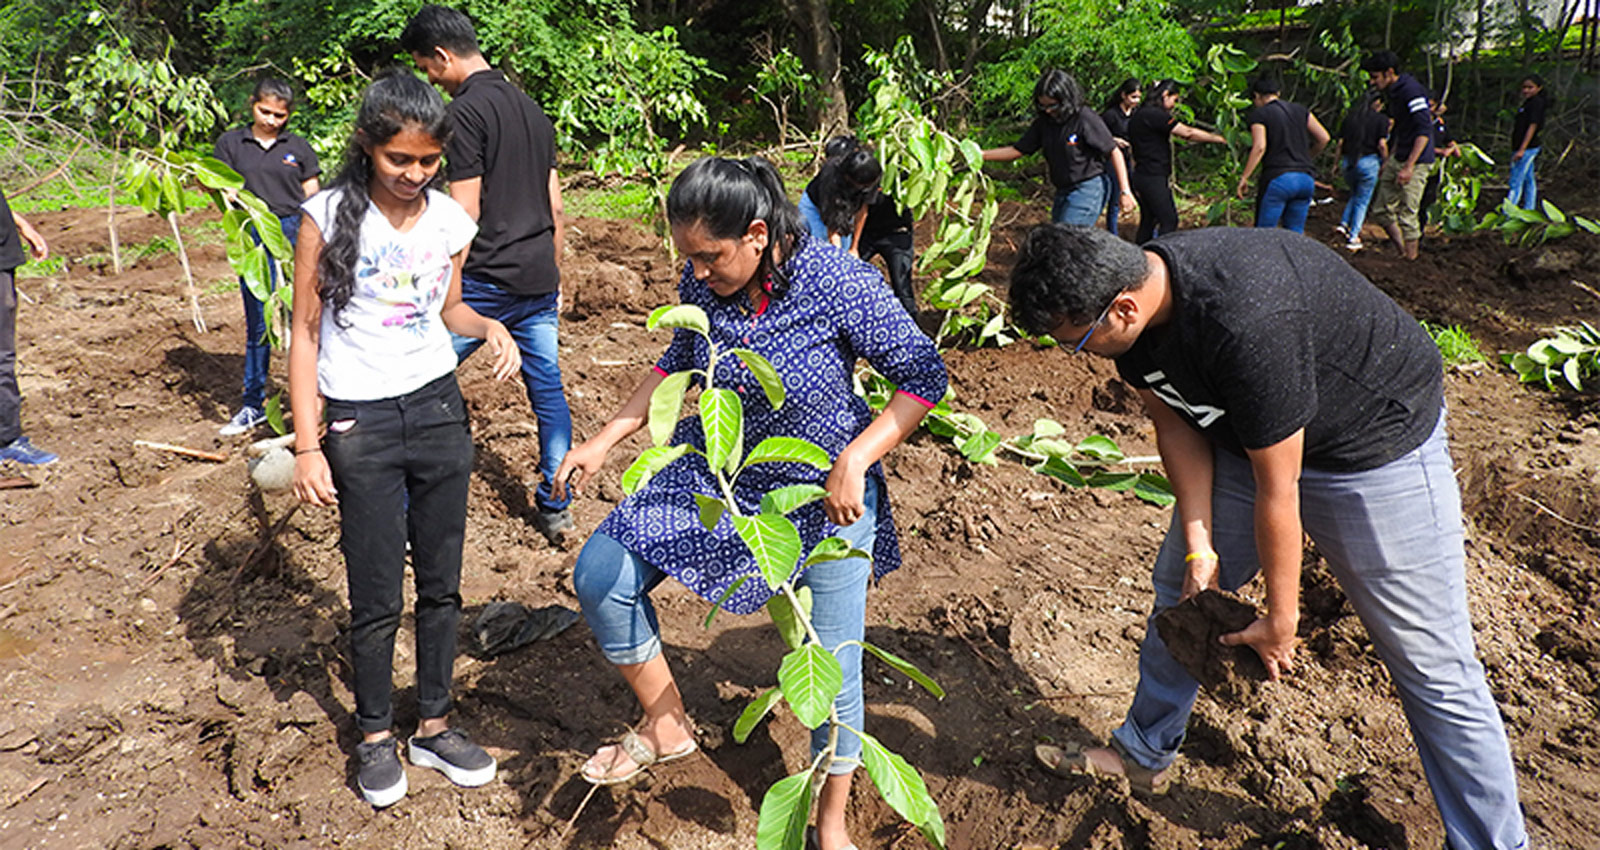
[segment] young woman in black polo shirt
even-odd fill
[[[1044,72],[1035,86],[1034,101],[1038,114],[1022,138],[1013,144],[983,151],[984,161],[1011,161],[1042,149],[1056,190],[1051,216],[1053,222],[1079,226],[1093,226],[1106,202],[1106,184],[1102,177],[1109,165],[1121,184],[1126,171],[1122,154],[1101,117],[1085,105],[1081,90],[1073,77],[1064,71],[1053,69]],[[1127,210],[1131,212],[1133,202],[1131,197],[1124,202]]]
[[[1516,114],[1512,138],[1513,152],[1508,200],[1524,209],[1533,209],[1537,203],[1537,184],[1535,174],[1535,161],[1542,148],[1539,134],[1546,122],[1549,99],[1544,90],[1544,80],[1538,74],[1528,73],[1521,82],[1521,94],[1523,101]]]
[[[287,82],[272,77],[260,79],[250,99],[252,124],[224,133],[215,144],[214,155],[243,176],[246,190],[259,197],[279,220],[283,234],[293,246],[298,235],[301,204],[319,190],[320,169],[316,155],[306,141],[284,129],[292,107],[293,93]],[[265,420],[264,401],[270,357],[263,303],[250,291],[241,277],[240,284],[246,322],[246,345],[241,409],[219,431],[224,437],[248,433]],[[279,282],[277,263],[271,265],[272,285],[275,289]]]
[[[1128,134],[1135,164],[1130,180],[1140,211],[1140,222],[1136,242],[1141,244],[1158,235],[1174,232],[1178,227],[1178,215],[1169,184],[1172,171],[1171,136],[1194,142],[1225,144],[1226,140],[1220,135],[1182,124],[1172,113],[1180,97],[1176,80],[1159,81],[1146,95],[1143,105],[1130,116]]]
[[[1255,227],[1280,227],[1302,234],[1314,191],[1313,162],[1331,138],[1319,120],[1304,106],[1280,99],[1279,85],[1274,78],[1263,76],[1251,82],[1251,95],[1255,107],[1246,114],[1252,137],[1252,146],[1236,189],[1237,196],[1242,200],[1247,193],[1250,176],[1259,164],[1262,169],[1257,192]]]
[[[1137,78],[1127,78],[1113,93],[1100,114],[1124,158],[1128,171],[1132,169],[1131,146],[1127,138],[1128,122],[1131,115],[1140,105],[1142,98],[1141,84]],[[1125,182],[1119,183],[1115,172],[1107,171],[1103,176],[1107,191],[1106,219],[1108,232],[1118,233],[1120,207],[1124,196],[1131,196],[1131,187]]]

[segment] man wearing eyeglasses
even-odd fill
[[[1013,270],[1010,298],[1019,326],[1115,361],[1121,378],[1137,389],[1155,426],[1158,448],[1178,502],[1154,566],[1155,614],[1210,586],[1233,591],[1263,573],[1268,613],[1222,642],[1253,647],[1276,680],[1294,664],[1303,531],[1314,540],[1368,631],[1395,682],[1452,848],[1517,848],[1526,843],[1507,738],[1476,653],[1467,607],[1460,501],[1445,436],[1441,362],[1435,345],[1415,320],[1326,246],[1284,230],[1225,228],[1180,232],[1138,247],[1099,230],[1044,225],[1030,233]],[[1169,778],[1198,688],[1149,623],[1141,650],[1139,683],[1124,724],[1113,732],[1110,748],[1039,752],[1058,771],[1125,775],[1136,789],[1159,793]]]

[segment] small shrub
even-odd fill
[[[1443,326],[1422,322],[1422,326],[1429,334],[1440,351],[1442,360],[1447,367],[1482,362],[1486,359],[1477,342],[1468,331],[1458,325]]]

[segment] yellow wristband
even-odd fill
[[[1203,558],[1220,559],[1215,551],[1207,550],[1203,550],[1189,553],[1185,558],[1185,563],[1191,562],[1197,559]]]

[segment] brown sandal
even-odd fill
[[[1063,748],[1048,744],[1038,744],[1034,749],[1036,760],[1050,773],[1064,777],[1086,776],[1126,781],[1133,792],[1150,795],[1160,795],[1167,791],[1173,772],[1171,766],[1158,771],[1140,766],[1114,738],[1109,747],[1098,748],[1112,750],[1120,759],[1122,773],[1104,770],[1087,756],[1087,748],[1076,746]]]

